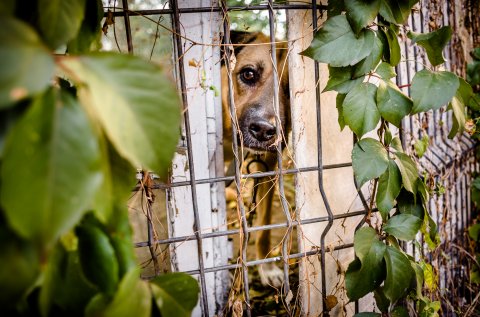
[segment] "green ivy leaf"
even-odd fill
[[[130,316],[147,317],[151,316],[151,308],[152,303],[151,296],[151,292],[148,285],[148,282],[140,279],[139,269],[135,269],[129,271],[120,282],[118,290],[110,304],[106,307],[101,315],[103,317],[128,317]],[[177,317],[181,315],[173,315]]]
[[[44,247],[52,244],[61,235],[73,227],[80,219],[90,205],[101,181],[99,146],[87,117],[76,100],[68,93],[55,91],[51,89],[34,100],[28,111],[11,131],[5,147],[3,163],[1,167],[1,182],[9,185],[0,188],[0,198],[10,225],[24,237],[32,239]],[[28,195],[25,194],[25,188],[29,189]]]
[[[397,127],[401,127],[401,122],[404,117],[410,113],[413,106],[412,100],[401,92],[395,84],[388,82],[380,81],[379,86],[377,91],[376,100],[379,112],[384,119]]]
[[[433,67],[441,64],[445,62],[443,55],[443,50],[446,45],[449,41],[452,34],[452,30],[450,26],[445,26],[435,31],[428,33],[422,33],[408,32],[407,35],[412,41],[412,43],[416,43],[421,46],[425,49],[429,60]]]
[[[408,308],[406,308],[402,306],[396,306],[391,312],[390,316],[393,317],[410,317],[410,315],[407,309]]]
[[[380,8],[380,15],[387,21],[391,23],[400,24],[404,24],[410,14],[412,6],[419,0],[414,1],[402,0],[382,0]]]
[[[420,297],[422,296],[422,290],[424,282],[424,273],[422,268],[420,264],[412,260],[410,263],[415,273],[415,285],[417,297],[421,298]]]
[[[17,101],[40,92],[44,90],[51,82],[54,71],[54,61],[48,50],[34,30],[27,24],[8,16],[3,16],[0,20],[0,59],[2,63],[0,70],[0,109],[11,106]]]
[[[384,257],[386,265],[386,277],[384,285],[384,291],[387,298],[393,303],[404,296],[410,285],[412,278],[415,273],[410,265],[410,261],[403,252],[391,246],[386,246]]]
[[[385,62],[381,62],[376,69],[375,72],[378,75],[383,79],[386,80],[388,80],[396,76],[397,75],[395,72],[395,68],[389,64]]]
[[[376,231],[369,227],[363,227],[356,232],[354,238],[354,246],[355,252],[358,258],[351,263],[350,264],[347,270],[345,278],[346,279],[345,284],[347,290],[347,294],[350,300],[357,300],[375,289],[383,282],[384,273],[382,269],[383,265],[382,263],[386,247],[384,243],[379,240]]]
[[[383,52],[384,60],[392,66],[396,66],[400,62],[401,56],[400,46],[398,40],[396,32],[390,27],[388,28],[380,28],[376,33],[379,39],[382,41],[384,49]]]
[[[96,49],[101,47],[101,24],[104,14],[102,0],[87,0],[85,4],[85,16],[82,22],[80,29],[75,38],[69,41],[67,47],[68,54],[88,53],[92,48]]]
[[[171,158],[179,136],[180,112],[179,100],[176,90],[159,68],[154,65],[134,56],[109,53],[94,53],[86,56],[69,58],[63,61],[64,65],[68,70],[69,75],[80,85],[79,93],[82,101],[94,112],[109,139],[115,147],[119,154],[137,168],[141,167],[159,173],[165,173],[171,163]]]
[[[397,159],[395,161],[400,170],[402,176],[402,180],[404,188],[415,195],[417,192],[417,180],[419,179],[418,175],[418,171],[415,162],[406,154],[400,152],[396,152],[395,155]]]
[[[437,110],[438,109],[447,103],[452,99],[460,85],[458,78],[455,74],[445,71],[435,72],[425,69],[416,73],[412,81],[411,88],[411,96],[414,103],[412,111],[413,114],[430,110]]]
[[[379,63],[381,59],[383,52],[383,45],[381,40],[377,37],[375,37],[373,48],[371,53],[364,59],[355,65],[354,72],[353,76],[356,78],[362,76],[371,72]]]
[[[421,261],[420,264],[421,269],[422,268],[423,272],[425,285],[427,289],[431,292],[433,292],[437,290],[438,282],[438,277],[437,277],[433,268],[431,264]]]
[[[355,317],[381,317],[382,315],[378,313],[372,312],[360,312],[362,313],[358,313],[353,316]]]
[[[425,214],[424,208],[422,202],[411,193],[404,189],[403,188],[397,198],[397,202],[399,211],[403,214],[410,214],[422,219],[424,218],[424,212]]]
[[[467,64],[467,74],[466,79],[472,86],[479,85],[480,83],[480,60],[473,60],[473,61]]]
[[[151,288],[153,293],[154,299],[163,317],[164,316],[170,316],[189,317],[192,311],[195,307],[197,303],[200,290],[199,289],[198,282],[192,277],[184,273],[171,273],[169,274],[161,275],[156,277],[150,281]]]
[[[371,24],[375,19],[380,9],[380,0],[369,0],[365,1],[359,0],[345,0],[344,2],[347,13],[347,17],[353,30],[355,34],[359,34],[362,29],[367,26]]]
[[[422,224],[423,220],[413,215],[409,214],[400,214],[394,216],[387,221],[383,228],[385,232],[389,233],[395,237],[400,240],[408,241],[413,240],[420,229]]]
[[[432,219],[431,215],[427,212],[425,212],[425,215],[421,231],[424,237],[426,243],[429,248],[429,249],[433,251],[440,242],[440,239],[438,234],[436,222]]]
[[[384,221],[386,221],[389,213],[394,206],[395,200],[400,192],[401,186],[401,175],[399,170],[397,166],[393,160],[389,160],[387,170],[380,176],[378,186],[378,190],[376,196],[376,203]]]
[[[458,76],[459,82],[460,84],[456,95],[462,99],[464,104],[468,104],[471,98],[473,97],[474,93],[472,88],[470,84],[465,81],[466,80]]]
[[[356,143],[352,151],[352,164],[356,180],[360,187],[368,181],[378,177],[384,173],[389,164],[388,154],[386,150],[380,142],[371,138],[365,138]]]
[[[336,101],[336,107],[338,111],[338,122],[340,126],[342,132],[345,126],[345,122],[343,112],[343,103],[346,96],[346,94],[337,94]]]
[[[460,134],[465,130],[466,117],[465,114],[465,106],[461,97],[454,96],[449,106],[449,108],[451,107],[453,111],[453,124],[448,136],[449,139],[453,139],[457,133]]]
[[[426,133],[425,135],[423,135],[421,139],[415,141],[414,145],[415,151],[418,157],[420,158],[424,155],[428,148],[429,142],[429,137]]]
[[[384,313],[388,312],[388,310],[390,306],[390,302],[385,296],[383,287],[380,287],[374,290],[374,297],[376,305],[380,311]]]
[[[39,26],[44,39],[52,49],[56,49],[60,46],[66,44],[69,40],[73,39],[79,30],[85,13],[85,0],[71,0],[67,1],[59,0],[39,0],[38,4],[39,14]]]
[[[377,107],[375,99],[377,90],[376,86],[370,83],[363,83],[356,86],[347,94],[343,103],[343,111],[345,122],[356,135],[360,138],[366,133],[374,129],[377,125],[380,119],[380,114]]]
[[[399,152],[403,153],[404,152],[403,147],[401,141],[399,137],[394,137],[391,142],[390,144],[392,148]]]
[[[329,78],[326,86],[323,91],[330,91],[334,90],[339,93],[344,94],[348,93],[351,89],[357,85],[362,83],[365,77],[363,76],[356,78],[353,75],[353,67],[350,66],[346,67],[333,67],[329,66]]]
[[[356,64],[370,54],[373,48],[374,34],[371,30],[363,30],[357,37],[352,30],[345,15],[339,15],[328,19],[321,28],[315,35],[310,47],[305,50],[301,54],[312,58],[317,61],[329,64],[334,67],[342,67]]]
[[[476,242],[479,241],[480,233],[480,223],[479,223],[471,225],[468,229],[468,232],[471,239]]]

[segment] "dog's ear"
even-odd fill
[[[230,38],[230,42],[233,44],[248,44],[254,42],[258,37],[259,32],[250,32],[244,31],[230,30],[229,32]],[[235,45],[237,46],[233,46],[234,50],[234,54],[236,55],[246,46],[241,46]],[[221,56],[224,56],[225,51],[224,53],[225,44],[231,44],[225,42],[225,37],[224,37],[222,42],[221,51]],[[223,58],[222,60],[222,65],[223,63]]]

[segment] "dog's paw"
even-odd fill
[[[261,264],[258,269],[262,285],[267,286],[272,286],[278,288],[282,286],[284,278],[284,274],[282,270],[279,268],[273,263],[264,263],[266,264]]]

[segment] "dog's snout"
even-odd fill
[[[263,142],[271,140],[275,135],[276,133],[276,127],[267,121],[265,120],[260,120],[250,123],[249,127],[249,131],[252,135],[254,137],[259,141]]]

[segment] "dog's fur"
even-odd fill
[[[277,45],[277,71],[279,79],[279,113],[275,114],[274,99],[274,69],[271,54],[270,38],[261,33],[231,32],[231,43],[244,45],[234,47],[234,66],[231,76],[233,84],[233,95],[236,113],[236,117],[231,118],[228,101],[229,97],[228,72],[226,66],[222,66],[222,96],[224,131],[224,149],[226,160],[232,160],[232,124],[236,123],[239,134],[238,144],[247,150],[260,155],[265,163],[269,170],[274,170],[277,164],[277,146],[287,135],[290,124],[290,111],[288,77],[288,67],[285,67],[287,52],[285,45]],[[274,177],[260,179],[257,195],[256,222],[258,226],[270,224],[272,215],[272,202],[274,190],[272,188]],[[259,270],[262,284],[267,285],[280,286],[283,281],[283,272],[274,263],[262,264]],[[255,242],[257,259],[262,259],[267,257],[270,250],[270,231],[258,231]],[[276,115],[281,123],[282,136],[276,135]]]

